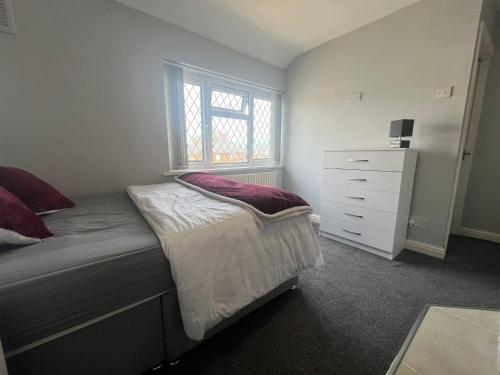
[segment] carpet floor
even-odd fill
[[[326,265],[320,269],[305,272],[300,278],[299,289],[285,293],[185,355],[179,365],[162,369],[164,374],[191,374],[244,375],[347,374],[372,375],[385,374],[404,341],[419,313],[426,304],[445,304],[461,306],[500,308],[500,245],[462,237],[451,237],[447,256],[444,261],[404,250],[394,262],[324,238],[319,238]]]

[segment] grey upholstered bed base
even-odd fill
[[[174,281],[171,276],[170,267],[157,238],[125,193],[117,193],[82,197],[76,200],[77,207],[42,217],[50,229],[55,234],[54,238],[29,246],[0,248],[0,335],[6,355],[10,375],[74,375],[125,374],[138,375],[164,361],[173,361],[199,343],[188,339],[184,333]],[[298,281],[295,277],[254,302],[232,317],[223,321],[206,334],[208,338],[288,289]]]
[[[169,361],[176,359],[180,356],[200,343],[199,341],[190,340],[185,334],[182,322],[176,293],[169,293],[161,297],[164,315],[166,342],[166,359]],[[279,286],[275,289],[255,301],[241,310],[233,316],[222,321],[217,325],[205,334],[205,339],[209,338],[271,300],[291,288],[298,283],[298,278],[294,277]]]
[[[184,333],[176,292],[171,291],[112,314],[108,314],[102,319],[96,319],[59,335],[55,335],[39,345],[13,355],[7,358],[10,375],[39,375],[44,374],[59,375],[96,375],[103,374],[138,375],[165,361],[173,361],[200,343],[189,339]],[[299,281],[296,277],[287,281],[266,295],[255,301],[230,318],[224,320],[205,334],[205,339],[209,338],[269,301],[293,287]]]

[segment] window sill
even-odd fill
[[[270,165],[266,166],[256,166],[234,167],[223,167],[219,168],[199,169],[174,170],[162,173],[162,177],[178,176],[186,173],[195,172],[222,173],[220,174],[237,173],[249,173],[254,172],[278,170],[282,168],[282,165]]]

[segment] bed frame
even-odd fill
[[[67,375],[96,375],[103,374],[138,375],[150,370],[160,368],[164,363],[177,364],[181,356],[202,342],[190,340],[185,334],[180,314],[176,288],[165,292],[46,338],[16,350],[6,353],[9,375],[32,375],[36,374]],[[264,296],[256,300],[233,316],[222,321],[206,333],[204,341],[289,289],[295,289],[299,278],[293,277]]]

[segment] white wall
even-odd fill
[[[300,194],[311,203],[315,211],[320,211],[320,178],[323,150],[332,149],[374,147],[387,147],[388,141],[389,121],[401,118],[416,119],[412,146],[420,151],[412,204],[411,215],[428,218],[429,222],[427,228],[413,228],[408,235],[410,239],[441,247],[444,246],[461,129],[481,10],[481,0],[423,0],[385,18],[318,47],[298,57],[287,70],[286,118],[287,136],[284,178],[285,187]],[[453,98],[438,101],[434,100],[435,89],[454,85]],[[346,104],[346,94],[363,90],[364,96],[362,102]]]
[[[285,71],[266,64],[179,28],[169,25],[110,0],[14,0],[18,36],[0,33],[0,165],[11,165],[29,170],[52,183],[69,195],[121,190],[130,184],[152,183],[161,181],[161,172],[167,170],[168,164],[163,78],[161,60],[165,58],[180,61],[282,90],[285,84]]]
[[[500,234],[500,169],[499,165],[500,157],[500,105],[499,100],[500,94],[500,18],[498,16],[495,37],[495,43],[496,53],[490,65],[485,95],[473,160],[462,220],[462,227]]]

